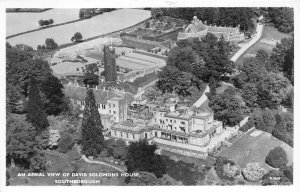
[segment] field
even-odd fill
[[[241,168],[245,167],[247,163],[258,162],[264,169],[268,170],[272,169],[265,163],[265,158],[271,149],[275,147],[280,146],[287,152],[288,158],[288,165],[291,165],[293,161],[293,149],[285,143],[272,136],[272,135],[263,131],[260,131],[256,129],[253,129],[241,137],[229,147],[224,150],[218,155],[227,157],[235,161]]]
[[[265,26],[264,29],[261,39],[246,51],[236,62],[237,65],[241,65],[243,62],[244,58],[245,58],[248,56],[252,56],[256,54],[259,49],[263,49],[264,50],[268,53],[270,54],[275,46],[277,41],[279,41],[284,38],[291,37],[287,34],[285,34],[280,32],[275,28],[271,26]],[[270,43],[265,43],[268,42]]]
[[[149,11],[137,9],[121,9],[93,17],[92,18],[73,23],[50,28],[43,30],[30,33],[18,36],[7,40],[10,44],[14,45],[18,43],[22,43],[31,46],[35,48],[39,45],[44,44],[46,38],[53,38],[55,42],[59,45],[65,44],[71,42],[71,37],[77,32],[81,33],[84,39],[91,38],[100,35],[123,29],[131,26],[143,21],[147,19],[151,16]],[[13,23],[7,25],[17,25]]]
[[[11,13],[6,13],[6,36],[8,36],[27,31],[35,29],[38,29],[39,27],[38,21],[41,19],[45,20],[52,19],[54,20],[54,24],[58,24],[67,22],[79,19],[79,9],[50,9],[50,10],[42,12],[27,12],[15,13],[17,12]]]

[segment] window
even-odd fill
[[[109,108],[111,108],[111,104],[109,102]]]
[[[113,111],[114,114],[116,114],[116,111]]]
[[[157,137],[157,132],[155,130],[155,137]]]
[[[121,137],[123,137],[123,133],[121,132],[120,131]]]
[[[168,119],[165,120],[168,122]]]
[[[115,104],[113,104],[113,108],[115,108]]]
[[[135,139],[135,134],[133,134],[133,139]]]
[[[102,109],[105,109],[105,104],[102,104]]]
[[[114,133],[115,137],[117,134],[115,130]]]
[[[109,113],[111,113],[111,110],[109,110]]]
[[[172,123],[172,120],[170,120],[170,123]]]
[[[127,139],[128,137],[128,133],[126,133]]]
[[[145,139],[147,139],[147,133],[145,133]]]
[[[115,122],[116,121],[116,117],[114,117]]]
[[[176,120],[174,120],[174,123],[176,123]]]

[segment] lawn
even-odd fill
[[[262,35],[261,39],[251,47],[236,61],[236,65],[238,66],[243,64],[244,59],[249,53],[249,55],[256,54],[259,49],[262,49],[266,51],[267,53],[271,54],[272,50],[275,46],[270,44],[264,43],[267,41],[272,41],[270,40],[278,41],[284,38],[290,37],[290,35],[283,33],[280,32],[275,28],[271,26],[265,26]]]
[[[282,38],[286,38],[291,37],[290,35],[280,32],[275,28],[272,26],[265,26],[264,31],[262,35],[262,39],[265,39],[263,38],[270,40],[272,39],[277,40],[281,40]]]
[[[71,42],[71,38],[76,32],[80,32],[84,39],[91,38],[100,35],[120,30],[134,25],[147,19],[151,17],[150,11],[138,9],[121,9],[114,11],[110,12],[77,22],[73,23],[50,28],[43,30],[30,33],[18,36],[7,40],[10,44],[14,45],[18,43],[23,43],[32,47],[36,49],[37,45],[44,44],[46,38],[53,38],[55,42],[59,45],[65,44]],[[9,25],[16,25],[13,23]]]
[[[38,21],[41,19],[46,20],[52,19],[54,20],[54,24],[58,24],[67,22],[79,19],[79,9],[52,9],[42,12],[32,12],[6,13],[6,36],[8,36],[27,31],[35,29],[38,29],[39,27]]]
[[[265,163],[265,158],[271,149],[275,147],[280,146],[285,149],[287,153],[289,162],[288,161],[288,165],[291,165],[293,160],[293,149],[285,143],[272,136],[272,135],[263,131],[259,134],[260,131],[253,129],[241,137],[229,147],[223,150],[219,155],[222,156],[227,157],[235,161],[242,168],[246,167],[246,163],[258,162],[264,169],[268,170],[272,169]]]

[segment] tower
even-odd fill
[[[105,81],[108,82],[115,82],[117,80],[116,65],[115,49],[111,46],[105,45],[103,50],[104,52],[104,65]]]

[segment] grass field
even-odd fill
[[[274,40],[274,41],[278,41],[284,38],[290,37],[290,35],[279,32],[277,29],[271,26],[265,26],[264,29],[261,39],[251,47],[236,61],[236,65],[242,65],[244,58],[247,57],[248,54],[256,54],[259,49],[263,49],[264,50],[268,53],[270,54],[275,46],[273,45],[268,44],[264,42],[265,40],[269,41]]]
[[[39,26],[38,22],[40,19],[47,20],[52,19],[54,20],[54,24],[58,24],[67,22],[79,19],[79,9],[52,9],[42,12],[35,13],[31,12],[13,13],[6,13],[6,36],[8,36],[27,31],[39,28]]]
[[[10,44],[14,45],[18,43],[23,43],[32,47],[35,48],[39,45],[44,44],[46,38],[53,38],[55,42],[59,45],[69,43],[71,42],[71,38],[76,32],[80,32],[84,39],[91,38],[100,35],[123,29],[131,26],[143,21],[151,16],[149,11],[138,9],[121,9],[114,11],[93,17],[92,18],[73,23],[50,28],[43,30],[30,33],[18,36],[7,40]]]
[[[293,161],[293,149],[285,143],[281,141],[274,137],[270,134],[262,131],[260,135],[257,129],[253,129],[241,137],[229,147],[223,150],[219,155],[227,157],[235,161],[242,168],[246,167],[246,163],[258,162],[261,166],[267,170],[272,169],[265,163],[265,159],[271,149],[275,147],[280,146],[285,149],[287,153],[289,162],[288,161],[288,165],[291,165]]]

